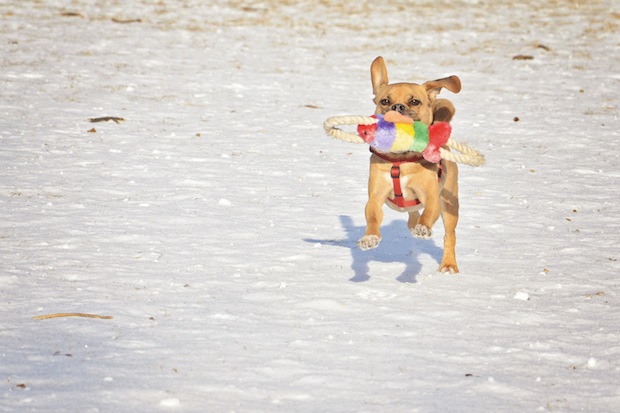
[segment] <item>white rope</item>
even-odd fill
[[[472,166],[479,166],[484,164],[486,160],[483,154],[467,145],[450,138],[445,145],[461,153],[457,154],[443,148],[440,148],[440,153],[442,158],[447,160]]]
[[[328,118],[324,123],[324,129],[328,135],[341,140],[352,143],[366,143],[358,134],[346,132],[336,127],[342,125],[371,125],[377,123],[378,119],[367,116],[338,116]]]
[[[347,142],[360,144],[365,142],[358,134],[347,132],[337,127],[343,125],[371,125],[377,123],[378,119],[367,116],[338,116],[328,118],[324,123],[324,128],[327,134],[332,137]],[[485,163],[485,158],[483,154],[463,143],[459,142],[452,138],[447,141],[446,146],[453,149],[461,153],[453,153],[448,149],[440,148],[441,157],[446,160],[473,166],[479,166]]]

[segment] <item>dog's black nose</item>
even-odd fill
[[[407,109],[405,105],[401,104],[395,104],[391,106],[390,109],[398,112],[403,115],[407,115],[406,110],[407,112]]]

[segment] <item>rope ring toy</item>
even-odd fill
[[[366,143],[380,152],[400,153],[412,151],[421,153],[428,162],[438,163],[443,159],[472,166],[479,166],[485,164],[485,158],[483,154],[465,144],[461,143],[450,137],[451,131],[451,125],[446,122],[438,122],[430,126],[390,110],[384,115],[379,114],[371,116],[337,116],[328,118],[324,123],[324,129],[329,136],[346,142],[360,144]],[[347,132],[337,127],[344,125],[357,125],[357,133]],[[461,153],[453,153],[445,147],[451,148]]]

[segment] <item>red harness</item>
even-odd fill
[[[406,200],[404,197],[401,185],[400,176],[401,176],[400,165],[407,163],[418,162],[422,161],[424,159],[422,155],[418,155],[402,160],[395,161],[388,155],[375,151],[371,146],[370,150],[373,154],[386,161],[392,163],[390,171],[390,175],[392,179],[393,185],[394,198],[388,198],[388,201],[395,205],[397,207],[403,210],[419,206],[422,202],[417,198],[410,200]],[[440,161],[438,171],[438,180],[441,182],[443,167]]]

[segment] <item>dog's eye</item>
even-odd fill
[[[388,99],[381,99],[379,103],[383,106],[388,106],[390,104],[390,100]]]
[[[421,101],[420,101],[416,99],[412,99],[409,101],[409,105],[412,106],[417,106],[421,104]]]

